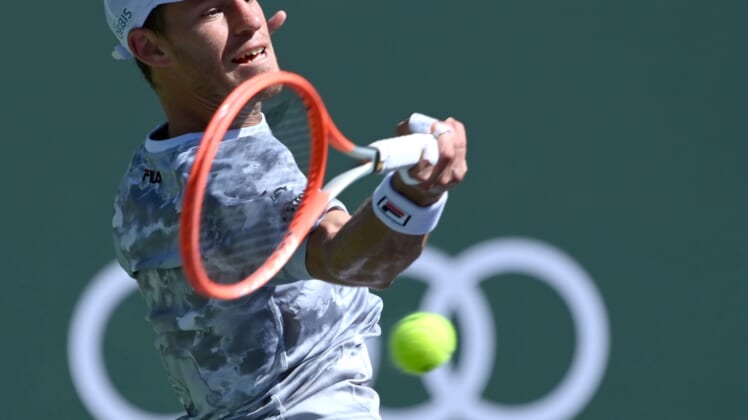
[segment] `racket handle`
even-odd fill
[[[438,120],[432,117],[419,113],[413,113],[408,120],[408,127],[411,133],[424,133],[429,134],[433,132],[435,123],[438,123]]]
[[[450,130],[449,126],[441,123],[435,118],[419,113],[413,113],[408,120],[409,131],[414,134],[373,142],[370,146],[376,148],[379,152],[379,158],[378,172],[386,173],[393,170],[398,170],[401,178],[406,184],[412,185],[419,184],[419,180],[412,178],[409,173],[409,169],[423,158],[427,160],[433,165],[437,163],[439,156],[437,139],[439,135]]]
[[[394,170],[407,169],[411,167],[420,161],[422,157],[434,164],[438,161],[438,146],[436,138],[430,134],[416,133],[377,141],[368,145],[378,150],[379,158],[377,166],[377,172],[383,173],[387,173]]]

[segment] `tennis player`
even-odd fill
[[[351,215],[340,201],[333,202],[301,249],[273,281],[247,297],[229,301],[209,299],[195,293],[183,276],[178,245],[178,228],[183,188],[202,132],[223,99],[242,82],[258,74],[279,69],[270,34],[284,24],[287,15],[281,11],[266,20],[259,2],[249,0],[104,0],[107,22],[120,43],[112,54],[119,59],[134,58],[160,100],[167,120],[153,129],[134,154],[116,194],[113,221],[115,251],[122,266],[137,281],[149,311],[147,318],[157,334],[155,342],[170,380],[186,412],[182,419],[379,419],[379,397],[371,387],[372,367],[363,341],[380,333],[378,322],[383,302],[368,290],[388,287],[420,254],[446,203],[447,190],[460,183],[466,174],[466,136],[463,124],[451,118],[440,122],[440,160],[434,165],[424,160],[409,171],[421,184],[405,184],[398,173],[386,177],[373,194],[386,194],[397,204],[412,208],[413,229],[394,225],[370,199]],[[250,114],[239,117],[219,148],[209,194],[214,199],[204,212],[216,215],[218,235],[231,234],[220,222],[222,215],[240,208],[249,226],[275,225],[300,190],[282,179],[296,166],[281,149],[262,115]],[[337,52],[319,45],[320,58]],[[397,130],[403,134],[406,126],[401,122]]]

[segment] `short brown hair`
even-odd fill
[[[164,5],[160,5],[153,9],[147,18],[142,27],[150,30],[158,34],[164,34],[166,27],[162,6]],[[144,77],[153,88],[156,88],[152,79],[151,69],[148,65],[135,58],[137,65]]]

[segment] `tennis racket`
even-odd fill
[[[416,183],[405,172],[423,157],[434,163],[438,160],[438,146],[434,132],[439,126],[435,119],[421,114],[413,114],[408,122],[412,134],[375,141],[367,145],[358,145],[347,138],[338,130],[318,93],[309,81],[295,73],[279,71],[260,74],[242,83],[224,101],[214,114],[198,146],[185,188],[180,226],[180,246],[184,272],[193,289],[207,297],[228,300],[246,296],[266,284],[278,274],[288,262],[327,209],[330,202],[351,184],[365,176],[399,169],[408,183]],[[263,174],[276,177],[278,188],[270,192],[264,191],[248,199],[253,205],[241,206],[230,216],[222,215],[222,228],[216,228],[215,208],[210,203],[215,194],[206,193],[219,176],[213,173],[217,161],[223,162],[230,143],[225,137],[234,119],[248,113],[261,114],[272,130],[272,137],[281,143],[282,156],[289,152],[295,167],[284,172],[277,169],[289,163],[263,162],[261,156],[252,157],[247,165],[268,165]],[[328,152],[331,148],[349,157],[356,163],[354,167],[341,173],[325,182]],[[283,217],[273,210],[272,204],[280,206]],[[244,187],[243,180],[236,180],[238,190]],[[268,143],[263,149],[276,147],[275,143]],[[280,220],[276,224],[268,219]]]

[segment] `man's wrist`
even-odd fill
[[[424,207],[430,206],[439,201],[446,192],[426,191],[418,185],[410,185],[405,183],[396,171],[391,177],[391,184],[393,189],[400,194],[415,204]]]
[[[372,204],[375,215],[389,228],[397,232],[410,235],[424,235],[432,231],[437,225],[447,200],[447,192],[442,193],[430,204],[423,205],[412,200],[393,188],[394,173],[389,173],[382,181],[375,191],[372,197]],[[431,196],[427,198],[430,202],[435,197]]]

